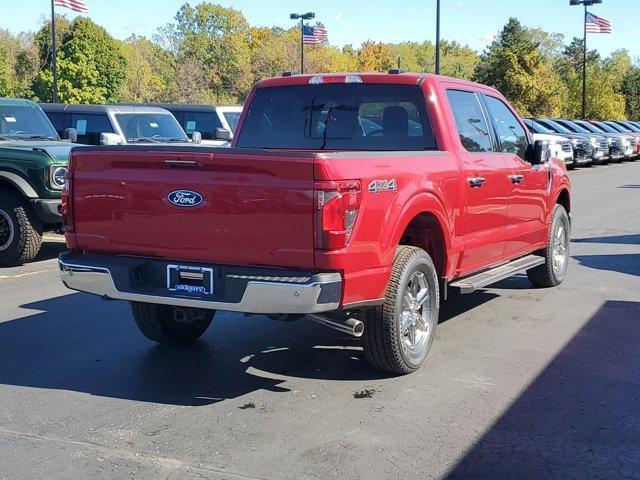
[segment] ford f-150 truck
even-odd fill
[[[563,163],[549,157],[545,143],[533,143],[522,121],[498,90],[474,83],[439,76],[392,71],[387,74],[292,75],[260,81],[252,90],[231,148],[151,146],[131,146],[73,149],[62,205],[68,251],[59,257],[61,279],[69,288],[131,302],[134,320],[144,335],[159,343],[190,343],[204,334],[216,310],[263,314],[285,321],[305,316],[362,339],[366,358],[376,367],[399,374],[414,371],[424,362],[434,338],[441,301],[450,287],[467,293],[524,270],[535,287],[552,287],[563,281],[569,258],[570,218],[570,183]]]

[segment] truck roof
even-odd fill
[[[39,104],[44,111],[51,112],[84,113],[104,113],[108,112],[123,113],[150,113],[171,114],[166,109],[153,106],[142,105],[138,106],[134,105],[101,105],[79,104],[44,103],[43,103]]]
[[[0,106],[26,106],[35,107],[37,104],[31,100],[16,98],[0,98]]]
[[[180,111],[192,111],[213,112],[217,109],[222,108],[228,109],[229,108],[235,108],[242,109],[242,105],[220,105],[204,104],[182,103],[155,103],[137,104],[128,103],[124,104],[117,104],[120,105],[139,105],[152,106],[162,108],[169,110]]]
[[[363,83],[403,84],[416,85],[420,85],[426,82],[431,82],[436,83],[443,81],[477,89],[490,90],[496,93],[500,93],[495,89],[488,86],[462,79],[427,73],[403,72],[397,72],[393,70],[388,73],[372,72],[356,72],[334,73],[306,74],[289,74],[279,77],[268,78],[258,82],[257,87],[268,87],[292,85],[300,85],[309,84],[312,78],[322,79],[322,81],[318,80],[318,83],[331,83],[329,82],[342,83],[339,79],[354,76],[359,77]]]

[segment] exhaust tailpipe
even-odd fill
[[[343,320],[339,320],[316,314],[308,314],[307,317],[315,322],[319,323],[326,326],[343,333],[359,338],[363,335],[364,327],[364,323],[361,321],[354,318],[347,318]]]

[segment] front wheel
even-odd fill
[[[527,275],[532,284],[537,287],[553,287],[559,285],[565,278],[569,261],[570,239],[570,230],[571,226],[567,212],[562,205],[556,205],[553,212],[551,222],[547,247],[538,253],[545,258],[545,263],[531,269],[527,270]]]
[[[6,267],[20,265],[33,259],[41,248],[43,227],[33,212],[25,199],[9,192],[0,192],[0,267]]]
[[[425,360],[430,350],[434,338],[439,316],[439,288],[437,272],[431,259],[425,251],[416,247],[400,246],[397,251],[385,299],[383,305],[370,311],[364,328],[364,354],[369,363],[375,367],[392,373],[403,374],[411,373],[419,368]]]
[[[163,344],[188,344],[194,342],[204,334],[212,321],[215,311],[196,308],[191,308],[136,302],[131,302],[131,308],[136,323],[140,331],[150,340]]]

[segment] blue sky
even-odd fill
[[[325,0],[321,1],[281,0],[220,0],[216,2],[240,10],[252,25],[288,27],[293,23],[288,17],[291,12],[315,11],[318,19],[327,26],[330,43],[341,46],[350,43],[356,46],[366,40],[394,42],[430,39],[434,37],[435,0]],[[569,39],[574,36],[582,36],[582,7],[571,7],[568,0],[442,0],[442,37],[459,41],[481,51],[512,15],[531,27],[540,27],[548,31],[562,33]],[[123,39],[133,33],[152,36],[158,26],[171,21],[183,0],[85,0],[90,10],[89,16],[108,30],[115,37]],[[611,21],[613,28],[612,35],[589,35],[588,44],[605,55],[618,48],[627,48],[634,57],[640,57],[640,44],[637,40],[638,8],[630,6],[638,0],[604,0],[603,4],[590,7],[590,11]],[[0,26],[14,32],[35,29],[46,15],[50,15],[50,0],[22,0],[11,4],[20,8],[4,9]],[[68,12],[70,18],[74,16],[72,12],[58,7],[58,12]]]

